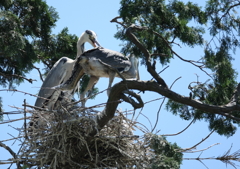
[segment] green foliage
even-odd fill
[[[179,39],[182,43],[188,45],[192,47],[196,45],[203,45],[203,40],[202,35],[205,31],[200,27],[193,27],[188,25],[189,21],[194,20],[200,24],[205,24],[207,20],[205,13],[197,5],[190,2],[186,4],[182,2],[176,1],[172,1],[166,4],[164,0],[121,0],[121,6],[119,13],[123,20],[123,24],[127,26],[132,24],[136,24],[143,27],[147,27],[151,30],[156,32],[160,34],[166,40],[164,40],[160,37],[155,35],[148,31],[135,32],[135,34],[143,45],[148,49],[150,53],[154,54],[155,59],[159,59],[162,64],[168,63],[173,56],[168,47],[175,39]],[[123,30],[119,28],[119,30],[115,36],[117,38],[123,41],[127,41],[122,50],[123,53],[133,53],[137,56],[141,57],[142,55],[139,50],[134,46],[132,42],[129,42],[123,34]],[[169,41],[168,45],[164,42]]]
[[[48,72],[52,67],[61,57],[65,56],[72,59],[75,59],[77,51],[77,47],[76,49],[78,37],[75,35],[69,34],[68,29],[69,28],[64,28],[60,33],[56,35],[52,35],[49,38],[48,46],[46,46],[44,41],[40,40],[34,42],[35,50],[36,48],[36,53],[41,56],[41,60],[45,63],[46,69]]]
[[[158,168],[165,169],[179,169],[182,162],[182,159],[183,155],[180,151],[179,153],[180,147],[178,147],[176,143],[173,144],[167,141],[165,137],[160,136],[152,134],[151,136],[150,143],[150,147],[153,151],[154,152],[154,156],[151,159],[151,168],[154,169],[160,169]]]
[[[213,79],[209,83],[209,80],[204,83],[199,82],[195,85],[190,87],[192,93],[192,99],[197,99],[207,104],[216,105],[224,105],[230,102],[230,98],[231,99],[237,84],[235,80],[236,78],[236,73],[232,66],[231,61],[232,59],[229,53],[229,44],[226,39],[222,39],[222,43],[221,43],[219,48],[215,52],[211,49],[206,49],[204,58],[206,67],[212,70],[213,74]],[[239,124],[239,123],[229,118],[214,114],[206,112],[200,111],[185,105],[177,103],[171,100],[167,104],[167,109],[175,114],[179,114],[180,117],[186,120],[189,120],[193,118],[200,120],[203,119],[209,123],[209,129],[214,130],[221,135],[232,136],[235,132],[237,128],[235,124]],[[236,117],[240,118],[240,112],[235,111],[231,113]]]
[[[233,1],[218,0],[211,0],[207,1],[206,6],[204,10],[196,4],[189,2],[185,3],[175,0],[171,1],[157,0],[122,0],[119,13],[122,18],[122,22],[126,27],[135,24],[146,28],[141,31],[134,31],[135,35],[150,53],[157,53],[157,55],[153,55],[153,59],[159,59],[162,64],[167,64],[173,56],[168,46],[172,47],[175,41],[186,46],[193,47],[197,45],[201,46],[205,45],[204,50],[205,54],[202,58],[205,68],[211,71],[212,78],[205,82],[193,82],[189,87],[190,91],[190,98],[199,100],[204,103],[214,105],[223,105],[229,102],[236,87],[236,73],[232,66],[231,62],[233,59],[232,55],[236,49],[240,47],[239,37],[240,27],[239,28],[240,19],[233,7],[236,7]],[[182,104],[169,100],[166,109],[186,120],[194,119],[199,120],[204,120],[208,122],[210,130],[216,130],[220,135],[230,136],[234,134],[236,130],[236,124],[239,125],[239,123],[226,117],[198,110]],[[123,28],[118,28],[119,30],[115,36],[120,39],[125,43],[122,49],[123,53],[133,53],[137,56],[142,56],[141,51],[131,42],[125,37]],[[206,32],[210,37],[210,41],[203,39]],[[233,116],[240,117],[240,112],[232,112]],[[161,35],[165,40],[151,32],[154,31]],[[191,26],[193,21],[195,26]]]
[[[29,169],[29,166],[27,165],[23,165],[22,169]]]
[[[50,31],[53,26],[55,26],[55,23],[58,17],[56,13],[53,8],[47,6],[46,2],[41,0],[34,0],[36,1],[28,0],[14,0],[12,1],[1,1],[0,6],[0,59],[0,85],[12,87],[14,83],[17,84],[21,83],[24,80],[20,77],[22,76],[24,77],[26,73],[33,69],[33,63],[39,60],[34,50],[34,47],[31,42],[32,39],[41,39],[47,47],[51,31]]]
[[[194,118],[194,114],[195,110],[194,108],[190,108],[189,106],[176,102],[173,101],[169,99],[166,105],[166,109],[171,112],[175,115],[179,115],[182,119],[187,120],[193,119]]]
[[[205,66],[211,69],[214,75],[212,81],[209,82],[209,80],[204,83],[199,82],[195,85],[190,87],[192,94],[192,99],[197,99],[207,104],[216,105],[223,105],[229,103],[237,84],[235,80],[236,78],[236,73],[231,64],[231,58],[228,52],[228,49],[226,49],[225,42],[223,42],[217,52],[215,52],[211,49],[205,50]],[[169,100],[167,104],[167,109],[175,114],[178,114],[182,119],[189,120],[194,118],[199,120],[203,119],[209,123],[209,129],[214,130],[221,135],[232,136],[235,132],[237,128],[235,124],[239,124],[239,123],[229,118],[214,114],[197,110],[188,106]],[[236,117],[240,118],[240,113],[236,111],[231,113]]]

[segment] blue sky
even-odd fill
[[[74,0],[69,1],[57,0],[47,0],[47,4],[54,7],[58,13],[60,18],[56,24],[53,33],[58,34],[63,28],[68,27],[70,33],[80,36],[87,29],[95,31],[98,36],[98,40],[103,47],[113,50],[120,51],[122,42],[113,37],[117,30],[115,23],[109,21],[118,15],[118,10],[120,6],[119,1],[100,1],[90,0],[86,1]],[[179,77],[181,77],[174,85],[172,90],[186,96],[189,94],[188,85],[191,82],[197,80],[196,73],[199,77],[199,81],[205,82],[208,78],[205,73],[201,72],[199,69],[188,63],[184,63],[176,57],[170,62],[169,67],[161,75],[169,86]],[[219,156],[223,154],[232,146],[232,151],[240,150],[239,142],[240,132],[239,129],[233,137],[227,138],[219,135],[215,133],[203,143],[197,147],[197,150],[203,149],[217,143],[221,143],[204,152],[199,156],[203,158],[208,157]],[[166,138],[171,142],[176,142],[180,147],[185,148],[191,147],[207,136],[210,133],[207,122],[201,121],[194,124],[180,135]],[[173,115],[163,107],[160,112],[158,124],[156,129],[160,131],[158,134],[171,134],[179,132],[191,122],[182,120],[178,117]],[[5,112],[16,111],[16,107],[22,108],[24,98],[29,105],[34,105],[35,101],[35,97],[15,92],[1,92]],[[42,83],[36,70],[34,70],[26,77],[38,80],[32,84],[26,82],[17,87],[18,90],[36,95]],[[184,46],[180,47],[177,46],[173,48],[180,56],[186,59],[197,60],[204,54],[202,48],[188,48]],[[19,133],[10,126],[20,128],[24,121],[20,121],[15,123],[1,125],[1,130],[0,141],[11,138],[10,134],[16,137]],[[155,124],[157,113],[162,100],[159,100],[145,105],[142,113],[147,116],[153,125]],[[200,169],[205,168],[201,163],[195,160],[184,160],[181,169],[191,169],[189,168]],[[224,163],[213,160],[205,160],[204,163],[208,168],[213,169],[223,169],[227,167]],[[105,92],[97,96],[95,100],[89,100],[86,106],[90,106],[107,101],[107,94]],[[162,98],[162,96],[147,91],[142,97],[145,102],[157,98]],[[140,66],[140,76],[141,80],[150,80],[151,77],[144,66]],[[96,86],[101,91],[107,88],[108,83],[108,79],[102,77]],[[12,158],[10,154],[4,149],[0,147],[0,160]],[[19,147],[20,142],[17,141],[13,146],[13,141],[3,142],[8,145],[16,151]],[[138,121],[151,128],[151,126],[145,117],[139,116]],[[186,153],[183,158],[189,158],[198,157],[201,153]],[[4,120],[14,119],[23,117],[23,115],[11,115],[4,116]],[[124,110],[130,110],[133,108],[127,104],[120,104],[118,108]],[[239,56],[233,63],[238,72],[240,72],[239,64],[240,62]],[[157,65],[157,71],[161,71],[164,67]],[[0,165],[0,169],[7,168],[8,166]],[[86,45],[87,50],[91,48],[91,45]],[[114,83],[118,82],[121,79],[115,79]],[[239,49],[235,56],[240,55]],[[41,64],[36,65],[42,68]],[[201,5],[205,4],[201,1]],[[240,79],[238,75],[238,83]],[[14,164],[12,168],[16,168]],[[136,114],[140,113],[137,110]]]

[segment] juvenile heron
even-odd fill
[[[111,85],[115,77],[119,77],[118,72],[126,79],[139,79],[138,63],[138,59],[134,56],[127,57],[122,54],[118,52],[100,47],[98,47],[85,52],[77,58],[74,67],[73,72],[70,78],[64,83],[55,87],[54,89],[68,90],[72,90],[77,84],[80,78],[85,74],[90,75],[90,80],[86,88],[82,93],[80,97],[82,101],[82,107],[86,107],[85,106],[86,99],[84,99],[86,92],[93,87],[94,84],[96,84],[100,77],[109,77],[109,81],[107,93],[109,97]]]
[[[68,80],[71,76],[74,65],[78,58],[76,57],[75,61],[71,59],[66,57],[62,57],[56,62],[48,74],[42,85],[38,95],[39,96],[36,101],[35,104],[36,107],[46,107],[50,110],[54,109],[55,104],[59,98],[61,93],[61,91],[50,89],[53,87],[61,84]],[[84,51],[84,45],[87,41],[89,43],[94,47],[96,47],[96,45],[100,46],[97,40],[97,36],[95,32],[88,30],[86,30],[80,37],[78,40],[77,45],[77,56],[81,55]],[[71,98],[77,87],[76,88],[77,84],[75,87],[68,91],[65,91],[61,94],[64,94],[64,97]]]

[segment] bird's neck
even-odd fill
[[[84,48],[85,42],[81,39],[79,39],[77,43],[77,56],[81,55],[85,50],[85,46]]]

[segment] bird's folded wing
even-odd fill
[[[80,57],[83,56],[83,57],[99,59],[102,62],[114,68],[121,70],[126,71],[130,68],[131,64],[129,58],[120,53],[116,51],[115,51],[100,47],[89,50],[83,53]]]

